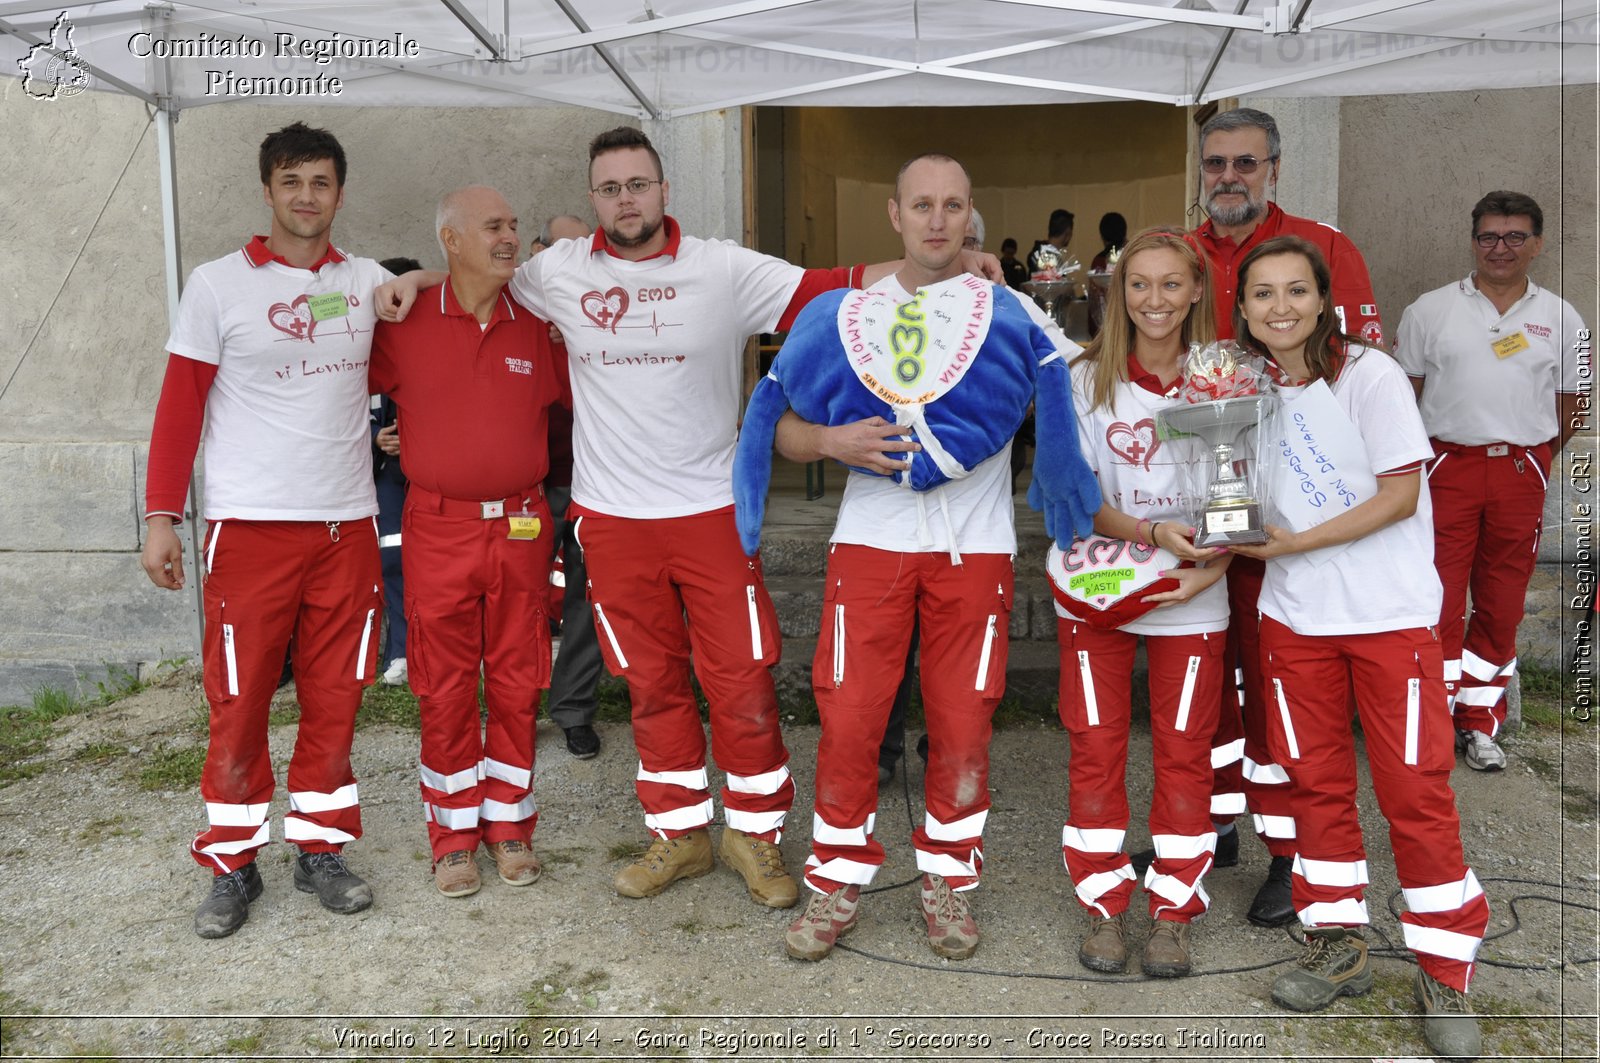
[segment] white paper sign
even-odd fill
[[[1296,532],[1305,531],[1352,509],[1375,496],[1378,486],[1364,442],[1324,380],[1316,382],[1281,407],[1268,448],[1270,471],[1270,497],[1285,523]],[[1348,543],[1308,552],[1305,556],[1320,565],[1346,548]]]

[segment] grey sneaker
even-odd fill
[[[1482,772],[1498,771],[1505,768],[1507,761],[1506,755],[1491,736],[1480,730],[1457,731],[1457,746],[1462,750],[1465,761],[1469,768]]]
[[[1433,1053],[1448,1059],[1476,1060],[1481,1053],[1481,1040],[1477,1018],[1472,1012],[1464,993],[1439,982],[1419,968],[1414,986],[1415,997],[1423,1015],[1425,1039]]]
[[[321,905],[329,910],[343,914],[352,914],[370,907],[373,902],[373,894],[369,885],[348,869],[342,854],[333,852],[301,853],[296,862],[293,879],[296,890],[316,894]]]
[[[263,890],[263,883],[256,865],[253,861],[239,870],[214,877],[211,892],[197,910],[194,919],[194,931],[203,938],[219,938],[231,935],[247,921],[250,902],[258,898]]]
[[[1306,1012],[1322,1010],[1339,997],[1361,995],[1371,990],[1372,982],[1367,943],[1358,931],[1341,926],[1307,930],[1305,951],[1295,968],[1275,980],[1271,995],[1275,1001],[1292,1010]]]

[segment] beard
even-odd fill
[[[623,233],[619,229],[609,228],[605,229],[607,240],[614,246],[627,248],[640,246],[645,244],[651,240],[661,228],[662,223],[660,218],[653,222],[647,221],[641,218],[639,231],[636,235],[630,236]]]
[[[1208,195],[1205,206],[1207,213],[1213,223],[1228,226],[1242,225],[1261,217],[1266,213],[1267,202],[1264,190],[1259,199],[1253,196],[1246,185],[1238,182],[1232,183],[1222,182]],[[1245,202],[1235,205],[1220,205],[1215,200],[1221,194],[1236,194],[1246,196]]]

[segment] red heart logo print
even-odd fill
[[[1160,446],[1160,441],[1156,436],[1153,418],[1145,418],[1132,425],[1119,421],[1110,425],[1106,434],[1107,445],[1113,452],[1127,460],[1130,464],[1148,469],[1153,456]]]
[[[268,313],[269,321],[273,327],[295,339],[314,342],[313,334],[316,326],[316,322],[309,308],[307,295],[301,295],[290,304],[276,303],[271,306]]]
[[[614,287],[603,293],[596,291],[590,291],[581,296],[580,307],[585,316],[603,330],[609,330],[616,333],[618,323],[627,310],[629,303],[626,291],[620,287]]]

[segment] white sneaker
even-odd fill
[[[1462,749],[1466,763],[1473,770],[1485,772],[1502,770],[1506,766],[1507,760],[1505,753],[1488,734],[1475,730],[1457,732],[1457,745]]]
[[[404,686],[407,682],[408,674],[406,657],[399,657],[392,660],[381,678],[383,684],[389,686]]]

